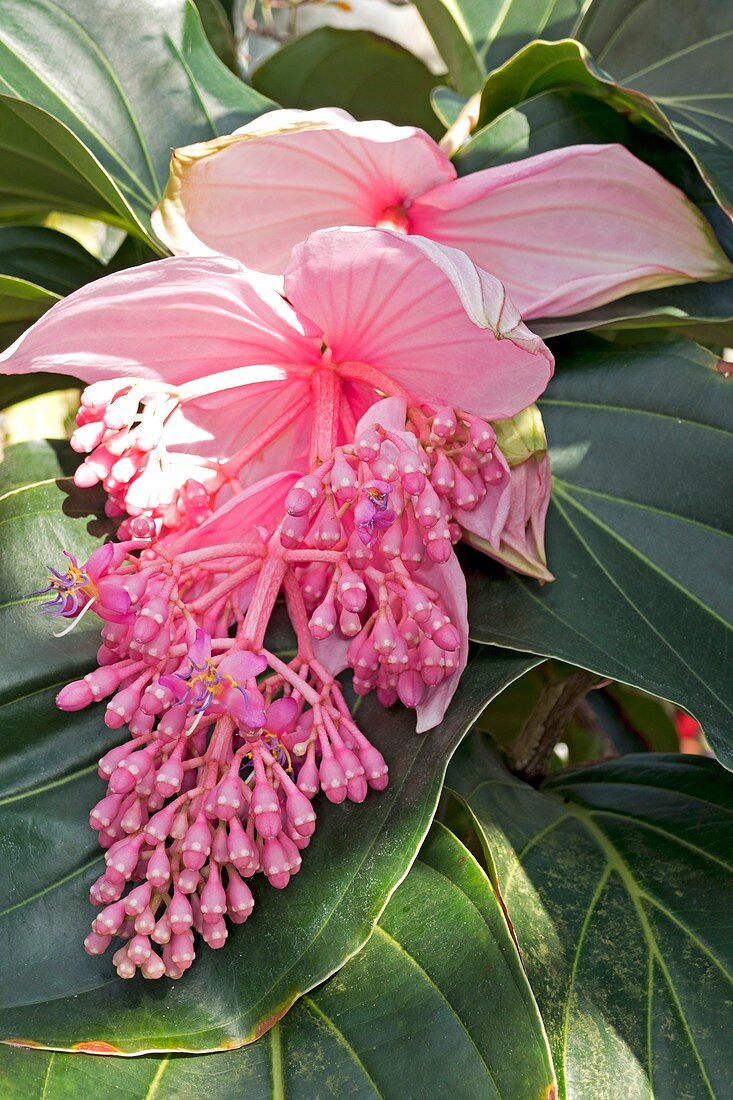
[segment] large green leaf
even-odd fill
[[[0,349],[7,347],[34,321],[39,317],[59,299],[59,295],[24,279],[0,274]],[[0,381],[0,406],[9,403],[2,399],[7,380],[3,377]]]
[[[705,178],[724,206],[733,211],[733,72],[730,59],[733,48],[733,7],[722,0],[593,0],[576,33],[604,69],[619,83],[650,99],[662,113],[673,136],[693,155]]]
[[[549,1036],[562,1094],[574,1100],[672,1098],[730,1097],[733,1092],[733,1064],[731,1060],[733,941],[729,932],[733,896],[733,778],[712,760],[678,755],[639,754],[556,776],[540,792],[514,779],[480,739],[467,740],[450,767],[448,782],[473,813],[516,933]]]
[[[121,190],[99,162],[69,128],[42,109],[7,95],[0,95],[0,152],[3,168],[0,178],[0,214],[4,221],[20,221],[32,216],[44,216],[51,210],[79,214],[127,227],[142,235],[144,229]]]
[[[427,1096],[442,1094],[473,1100],[524,1096],[547,1097],[555,1080],[542,1025],[501,908],[487,879],[469,852],[443,827],[435,825],[410,872],[389,903],[366,947],[333,978],[302,998],[287,1016],[254,1045],[226,1054],[133,1059],[97,1058],[0,1048],[0,1083],[5,1100],[56,1100],[69,1096],[201,1097],[205,1100],[232,1100],[243,1097],[339,1098],[348,1095],[422,1100]]]
[[[75,240],[64,233],[40,226],[0,227],[0,274],[20,278],[45,288],[59,296],[67,294],[88,282],[100,277],[105,273],[105,267]]]
[[[531,43],[489,76],[482,91],[478,125],[485,125],[511,107],[544,91],[566,89],[581,91],[609,102],[615,109],[653,127],[676,142],[691,155],[716,196],[729,211],[733,208],[733,191],[729,179],[733,155],[733,94],[728,62],[729,43],[733,32],[733,17],[729,6],[718,3],[716,20],[728,29],[704,42],[696,40],[689,20],[681,17],[669,22],[669,4],[664,5],[665,16],[661,16],[662,0],[629,1],[626,6],[638,7],[638,15],[650,21],[643,30],[637,24],[634,37],[628,42],[630,55],[641,48],[647,63],[637,72],[621,72],[627,68],[615,48],[595,59],[584,44],[571,40]],[[658,48],[684,60],[678,68],[654,54]],[[718,114],[714,130],[700,124],[700,120],[714,118],[710,111]],[[662,17],[670,33],[663,36],[655,33]],[[699,7],[704,14],[713,7],[712,0],[706,0]],[[684,0],[675,0],[671,7],[682,9]],[[690,112],[688,104],[694,101],[700,104]]]
[[[145,0],[98,0],[93,5],[84,0],[0,0],[0,91],[44,110],[65,125],[96,159],[135,216],[119,211],[129,228],[142,231],[166,181],[171,148],[226,133],[268,109],[272,104],[228,71],[211,50],[192,0],[158,0],[153,6]],[[31,209],[38,207],[38,190],[45,190],[44,172],[32,156],[24,158],[23,144],[11,160],[18,208],[24,209],[24,194]],[[72,159],[75,175],[89,171],[89,164],[78,166],[79,150],[66,140],[59,157],[51,160],[56,175],[65,173],[64,160]],[[59,143],[62,132],[51,125],[51,134],[42,134],[45,162],[51,155],[46,147]],[[100,190],[100,180],[93,180],[92,188]],[[10,137],[18,136],[15,123]]]
[[[0,227],[0,348],[6,347],[33,321],[62,296],[105,273],[105,267],[73,239],[57,231],[38,226]],[[0,406],[7,403],[4,391],[14,389],[12,381],[4,378],[0,385]],[[57,380],[54,388],[62,388]]]
[[[625,347],[590,338],[576,338],[557,349],[559,369],[540,404],[550,444],[554,486],[547,527],[548,562],[557,580],[541,588],[535,582],[483,564],[475,566],[468,583],[472,637],[481,640],[557,657],[680,703],[700,720],[722,761],[733,766],[731,679],[727,668],[733,610],[729,579],[733,526],[733,502],[729,493],[733,391],[710,353],[685,342]]]
[[[536,38],[551,40],[564,37],[571,32],[585,4],[583,0],[415,0],[415,4],[430,32],[449,70],[450,75],[458,91],[468,96],[481,88],[485,74],[505,61],[529,41]]]
[[[1,471],[0,508],[4,550],[0,572],[0,632],[14,641],[0,668],[0,692],[4,731],[0,749],[0,833],[3,837],[4,872],[0,880],[0,996],[3,1006],[0,1038],[21,1039],[64,1048],[102,1041],[128,1052],[151,1050],[210,1050],[249,1042],[271,1026],[300,995],[327,978],[364,944],[395,887],[406,874],[431,823],[448,757],[487,701],[535,661],[523,655],[485,651],[470,667],[441,727],[419,738],[414,732],[414,715],[404,711],[389,714],[370,699],[359,709],[359,722],[389,760],[390,787],[361,806],[318,804],[318,828],[299,875],[283,893],[256,882],[257,905],[248,923],[233,930],[223,951],[206,950],[181,982],[118,981],[107,957],[87,958],[80,946],[92,913],[85,894],[100,868],[100,854],[87,823],[88,810],[103,792],[93,761],[121,737],[103,725],[99,709],[64,715],[53,708],[58,686],[87,668],[96,633],[91,624],[61,641],[51,637],[52,628],[23,594],[43,584],[44,562],[59,562],[63,547],[85,556],[93,543],[79,517],[89,512],[88,496],[55,479],[68,469],[68,453],[40,445],[11,447]]]
[[[442,131],[430,106],[430,93],[438,80],[419,59],[397,44],[367,31],[354,31],[323,27],[297,38],[267,59],[253,74],[253,83],[256,89],[287,107],[307,109],[329,106],[344,108],[359,119],[385,119],[394,123],[417,125],[439,138]]]

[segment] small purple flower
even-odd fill
[[[389,502],[389,496],[393,489],[393,485],[387,482],[379,480],[374,480],[363,484],[362,489],[362,494],[354,509],[354,517],[359,537],[365,545],[369,545],[373,542],[376,532],[387,529],[395,520],[396,514]]]
[[[204,631],[197,628],[194,642],[188,650],[189,669],[185,674],[165,675],[159,677],[160,684],[171,691],[179,703],[185,702],[194,714],[229,714],[248,729],[259,729],[265,724],[264,704],[253,680],[268,666],[265,657],[245,650],[234,650],[220,659],[211,659],[212,638]]]

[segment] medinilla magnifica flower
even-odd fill
[[[283,468],[303,471],[332,454],[334,445],[350,441],[361,414],[381,395],[406,395],[414,403],[455,406],[485,420],[510,417],[537,399],[551,375],[553,360],[543,342],[526,328],[500,282],[474,265],[462,252],[388,230],[350,228],[317,232],[295,250],[284,278],[284,296],[234,259],[219,256],[170,258],[102,278],[57,303],[0,357],[0,372],[54,371],[72,374],[87,382],[71,446],[88,455],[74,476],[80,487],[102,482],[109,495],[110,514],[148,515],[164,528],[194,527],[205,519],[218,496]]]
[[[524,318],[570,315],[636,291],[698,280],[714,280],[731,276],[731,267],[704,218],[683,193],[620,145],[578,145],[559,149],[459,178],[448,157],[424,131],[380,121],[358,122],[342,110],[321,109],[313,111],[277,110],[264,115],[232,134],[173,151],[169,183],[152,221],[159,237],[175,254],[225,253],[260,271],[279,275],[287,269],[292,248],[315,230],[330,226],[385,226],[460,249],[502,281]]]
[[[490,499],[478,483],[495,481],[495,438],[487,423],[451,409],[408,408],[406,398],[393,397],[374,404],[356,427],[352,442],[335,448],[306,475],[278,473],[239,492],[194,530],[157,537],[152,520],[140,516],[129,523],[135,538],[104,553],[105,584],[125,613],[104,623],[97,669],[61,690],[56,703],[70,712],[107,698],[105,721],[113,729],[128,725],[131,737],[105,755],[98,771],[109,787],[89,817],[106,852],[106,869],[92,887],[89,898],[100,910],[85,944],[90,954],[102,953],[119,937],[113,961],[120,977],[180,978],[195,957],[195,930],[212,949],[224,945],[228,932],[225,915],[237,924],[247,919],[255,902],[245,880],[261,870],[276,889],[287,886],[317,825],[310,802],[320,790],[332,802],[361,801],[388,785],[388,764],[353,720],[335,675],[350,666],[357,694],[375,691],[385,706],[398,701],[416,710],[420,732],[441,721],[466,662],[468,638],[465,582],[451,545],[459,536],[453,509],[482,510]],[[266,647],[265,634],[277,598],[282,592],[296,636],[297,654],[287,663]],[[98,551],[63,586],[61,615],[78,619],[81,605],[73,586],[89,601],[83,608],[106,612],[87,584],[102,552]],[[460,447],[475,469],[461,480],[451,477],[453,441],[468,426],[470,436]]]

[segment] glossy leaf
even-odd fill
[[[623,26],[611,41],[625,43],[629,56],[638,59],[638,49],[643,50],[644,66],[629,65],[616,45],[595,58],[584,44],[572,40],[531,43],[493,73],[482,90],[479,125],[487,124],[508,109],[546,90],[572,89],[607,101],[616,109],[646,123],[678,143],[693,159],[720,202],[730,211],[733,206],[733,192],[728,178],[733,157],[733,106],[728,60],[733,23],[729,7],[706,0],[687,11],[701,14],[699,26],[720,24],[724,29],[705,40],[697,39],[696,14],[690,19],[683,16],[684,0],[638,4],[638,0],[616,5],[615,0],[606,7],[636,7],[633,35],[629,38]],[[669,32],[663,36],[656,33],[662,18]],[[679,66],[666,63],[667,54],[672,63],[677,56],[683,59]],[[654,60],[655,42],[663,55]],[[711,111],[719,115],[710,128]]]
[[[622,1096],[635,1100],[654,1097],[730,1097],[733,1086],[729,1041],[733,1018],[731,995],[733,955],[729,916],[733,895],[733,778],[712,760],[691,756],[640,754],[556,776],[539,792],[512,777],[485,743],[476,737],[467,741],[452,762],[447,783],[469,806],[492,862],[549,1035],[562,1095],[580,1100]]]
[[[733,11],[730,5],[716,0],[698,0],[693,4],[680,0],[593,0],[576,33],[595,57],[596,62],[623,86],[651,100],[662,114],[673,136],[692,155],[717,197],[729,211],[733,210],[733,78],[730,61],[733,44]]]
[[[92,5],[82,0],[0,0],[0,91],[42,109],[65,125],[96,159],[133,214],[117,210],[132,230],[146,231],[149,213],[159,198],[166,179],[171,148],[226,133],[268,109],[272,105],[228,71],[211,50],[192,0],[159,0],[152,6],[145,0],[130,0],[122,5],[113,0],[100,0]],[[12,164],[14,173],[23,172],[16,202],[21,210],[26,190],[31,208],[36,208],[44,177],[32,160],[20,163],[24,146],[22,142]],[[62,132],[53,126],[45,144],[57,144]],[[64,165],[53,159],[54,170],[62,174]],[[95,177],[91,187],[98,192],[102,183]],[[72,159],[84,159],[75,147]]]
[[[69,128],[42,109],[7,95],[0,95],[0,152],[3,168],[0,178],[0,215],[4,221],[23,221],[32,216],[43,217],[52,210],[98,218],[143,234],[144,229],[121,190],[99,162]]]
[[[366,31],[354,31],[323,27],[295,39],[267,59],[254,73],[252,78],[255,89],[286,107],[309,109],[325,106],[341,107],[359,119],[384,119],[393,123],[419,126],[438,138],[442,132],[430,105],[430,93],[438,80],[419,59],[394,42]]]
[[[626,347],[578,337],[557,349],[559,368],[541,403],[555,482],[547,527],[547,561],[557,580],[541,588],[535,582],[477,562],[468,584],[472,635],[474,639],[554,656],[680,703],[700,720],[722,762],[733,765],[731,680],[726,668],[733,611],[729,572],[733,515],[729,491],[733,392],[711,354],[687,343]]]
[[[205,1100],[234,1100],[244,1096],[336,1099],[343,1096],[420,1098],[440,1092],[468,1100],[518,1096],[548,1097],[554,1078],[543,1028],[501,908],[487,879],[468,851],[443,826],[433,826],[416,863],[389,903],[367,945],[337,975],[302,998],[286,1017],[253,1045],[231,1053],[194,1057],[115,1059],[0,1048],[0,1080],[6,1100],[32,1100],[43,1092],[44,1100],[80,1095],[201,1097]]]
[[[19,278],[43,287],[59,296],[66,295],[86,283],[104,275],[105,267],[75,240],[64,233],[38,226],[12,227],[0,227],[0,274]]]
[[[470,95],[481,87],[485,74],[501,64],[532,39],[552,40],[564,37],[571,32],[584,5],[583,0],[415,0],[415,4],[430,32],[448,68],[454,84],[460,93]]]
[[[362,805],[317,804],[318,828],[300,873],[283,893],[255,882],[257,905],[248,923],[233,930],[223,951],[206,950],[181,983],[117,980],[108,957],[87,958],[80,946],[93,912],[85,896],[102,860],[87,821],[88,810],[104,791],[93,762],[121,736],[103,726],[100,709],[64,714],[55,710],[53,699],[60,685],[86,669],[97,634],[88,617],[66,640],[53,639],[52,626],[22,594],[43,585],[44,562],[59,562],[64,547],[85,556],[92,544],[83,521],[93,499],[56,480],[62,470],[56,452],[68,471],[68,452],[40,445],[12,447],[0,472],[9,486],[0,489],[0,512],[5,550],[0,568],[0,631],[14,643],[0,670],[4,733],[0,748],[0,820],[4,857],[14,874],[0,877],[0,1037],[68,1048],[100,1041],[130,1052],[153,1050],[210,1050],[247,1043],[271,1026],[303,994],[336,970],[364,944],[397,883],[404,877],[430,825],[448,757],[487,701],[534,662],[523,655],[486,651],[470,666],[442,727],[420,737],[414,733],[414,715],[405,711],[387,712],[370,699],[359,708],[359,722],[389,760],[391,786]]]
[[[0,274],[0,349],[9,345],[32,323],[59,299],[58,295],[29,281],[12,276]],[[4,405],[3,395],[5,378],[0,383],[0,400]]]
[[[193,0],[202,23],[206,35],[212,47],[217,55],[229,69],[237,73],[237,47],[233,29],[228,15],[220,0]]]

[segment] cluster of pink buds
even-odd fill
[[[72,711],[106,699],[105,723],[112,729],[128,726],[130,738],[103,757],[98,771],[109,787],[89,818],[106,853],[106,870],[91,888],[91,902],[101,909],[85,942],[89,953],[101,953],[118,937],[114,961],[120,977],[179,978],[195,959],[195,932],[214,949],[226,942],[227,924],[244,922],[255,904],[248,880],[261,871],[275,888],[284,888],[298,869],[317,822],[312,800],[320,791],[333,803],[362,801],[389,781],[385,759],[355,724],[335,676],[350,664],[356,693],[375,691],[385,706],[399,701],[418,710],[418,728],[430,728],[443,714],[466,657],[465,586],[451,546],[459,537],[457,513],[494,506],[491,489],[505,481],[506,467],[489,424],[452,409],[407,411],[404,398],[389,398],[375,405],[358,425],[352,445],[332,448],[331,457],[307,476],[279,474],[244,491],[195,528],[161,536],[152,517],[130,517],[127,541],[105,544],[82,565],[72,558],[66,573],[51,571],[48,609],[74,622],[92,607],[104,621],[97,669],[60,690],[58,707]],[[297,655],[287,663],[264,647],[266,629],[277,598],[283,592],[297,639]],[[134,391],[113,398],[110,409]]]
[[[409,422],[414,431],[405,430],[405,408],[402,399],[391,399],[378,405],[380,419],[400,426],[390,428],[375,419],[358,432],[353,446],[338,448],[332,458],[293,486],[285,500],[288,517],[279,534],[284,547],[323,550],[333,564],[308,564],[300,573],[312,637],[322,641],[337,633],[350,640],[345,659],[354,672],[354,689],[361,695],[376,689],[381,702],[388,707],[398,700],[412,708],[419,706],[428,690],[454,675],[458,667],[461,637],[439,592],[433,589],[431,564],[445,565],[461,532],[454,515],[476,509],[486,500],[488,489],[506,483],[509,475],[491,426],[478,418],[446,408],[431,412],[412,410]]]
[[[127,380],[116,379],[94,383],[84,390],[76,420],[77,426],[70,440],[73,449],[87,455],[74,474],[74,482],[83,489],[101,483],[108,495],[106,510],[109,516],[154,516],[157,525],[172,529],[181,526],[196,527],[210,514],[214,495],[223,482],[216,463],[179,450],[169,453],[168,445],[176,439],[176,422],[184,395],[178,388],[144,379]],[[130,533],[127,521],[122,533]]]

